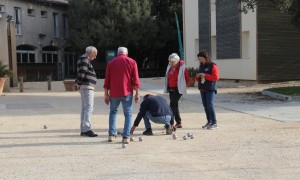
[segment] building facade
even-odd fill
[[[0,7],[2,10],[2,19],[1,19],[3,26],[13,23],[14,25],[15,40],[16,48],[14,53],[16,54],[17,69],[18,75],[23,77],[25,81],[39,81],[46,80],[47,76],[51,76],[53,80],[61,80],[68,76],[72,77],[75,71],[77,59],[68,44],[69,32],[69,23],[67,14],[68,2],[67,0],[0,0]]]
[[[224,79],[236,79],[262,81],[273,81],[296,80],[300,79],[300,75],[299,71],[300,65],[300,51],[297,50],[300,48],[300,30],[295,28],[291,23],[291,17],[286,14],[278,12],[269,4],[259,5],[254,12],[250,11],[246,14],[240,12],[240,5],[237,0],[183,0],[184,20],[184,40],[186,60],[188,65],[196,67],[194,61],[199,50],[205,49],[211,52],[212,60],[218,65],[220,72],[220,77]],[[195,35],[195,30],[198,30],[198,36]],[[196,44],[197,40],[200,44]]]

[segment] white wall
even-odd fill
[[[219,66],[220,76],[223,79],[232,79],[253,80],[257,80],[257,50],[256,52],[257,46],[256,40],[257,38],[257,33],[256,28],[257,30],[256,19],[256,11],[254,12],[249,12],[246,14],[242,14],[242,19],[241,24],[242,28],[241,37],[241,45],[242,59],[218,59],[212,60]]]
[[[242,25],[241,36],[242,41],[241,44],[242,59],[216,59],[216,41],[218,37],[216,35],[216,21],[215,0],[211,0],[211,33],[212,39],[211,46],[211,52],[214,62],[218,65],[220,73],[220,77],[223,79],[233,79],[254,80],[258,79],[256,75],[257,73],[257,50],[257,37],[256,12],[248,12],[248,14],[242,14],[241,27]],[[199,48],[199,44],[196,45],[195,42],[201,43],[201,38],[199,41],[198,28],[198,0],[183,0],[184,32],[184,44],[185,58],[187,66],[192,67],[190,66],[197,67],[199,62],[195,61]]]
[[[183,0],[183,40],[184,52],[185,60],[187,67],[198,67],[199,65],[198,61],[196,56],[199,50],[199,41],[198,14],[198,0]]]

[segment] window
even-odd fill
[[[16,23],[16,35],[21,35],[22,33],[21,28],[22,28],[21,24],[22,26],[21,21],[21,8],[15,7],[14,10],[14,15]]]
[[[17,50],[17,63],[35,63],[35,51],[18,50]]]
[[[59,38],[60,36],[59,25],[59,21],[58,14],[57,13],[53,13],[53,17],[54,27],[54,37]]]
[[[41,17],[43,18],[47,18],[47,11],[41,11]]]
[[[216,59],[217,56],[216,55],[217,52],[216,47],[217,49],[216,40],[216,36],[211,36],[211,57],[212,59]]]
[[[68,77],[74,77],[76,73],[77,63],[77,59],[75,57],[75,53],[73,52],[66,52],[64,53],[65,69],[65,76]]]
[[[242,32],[242,58],[249,58],[249,47],[250,49],[249,42],[249,31],[246,31]]]
[[[35,10],[33,9],[28,9],[27,12],[28,12],[28,16],[35,16]]]
[[[57,63],[58,61],[58,53],[55,51],[43,51],[42,54],[42,62],[45,63]]]
[[[68,16],[64,15],[64,37],[67,38],[69,37],[69,21]]]
[[[4,5],[0,5],[0,13],[3,12],[1,13],[5,12],[5,6]]]

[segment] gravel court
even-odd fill
[[[0,109],[0,160],[1,166],[0,179],[148,179],[280,179],[297,179],[300,175],[300,157],[299,122],[284,122],[274,121],[266,118],[217,107],[216,111],[219,122],[220,128],[214,131],[202,130],[201,127],[205,122],[202,105],[196,102],[184,99],[180,100],[180,105],[184,128],[177,131],[178,140],[173,140],[172,136],[162,134],[163,129],[162,125],[153,124],[154,136],[145,136],[143,141],[139,143],[138,138],[144,130],[143,122],[134,133],[135,141],[130,143],[126,148],[122,148],[120,135],[114,143],[107,143],[108,109],[103,100],[102,80],[99,80],[95,99],[95,108],[92,122],[93,128],[100,137],[92,138],[80,137],[78,128],[80,103],[79,94],[72,92],[64,92],[61,82],[53,82],[53,89],[50,93],[41,88],[42,83],[27,84],[29,89],[36,86],[38,87],[31,92],[20,93],[12,92],[0,97],[0,104],[27,104],[42,103],[51,105],[43,108],[27,109]],[[123,125],[123,116],[122,111],[120,107],[117,126],[120,130]],[[195,139],[182,140],[181,138],[189,132],[195,135]],[[140,104],[135,104],[133,110],[135,119]],[[142,90],[141,96],[150,92]],[[47,123],[47,129],[42,128]]]

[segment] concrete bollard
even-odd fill
[[[20,82],[20,92],[23,93],[23,77],[21,75],[20,80],[19,84]]]
[[[47,76],[48,82],[48,91],[51,91],[51,76]]]

